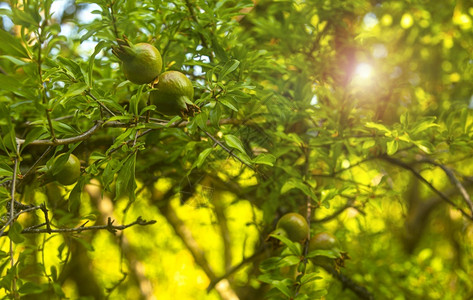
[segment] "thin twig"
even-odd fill
[[[305,275],[307,266],[308,260],[307,256],[309,251],[310,235],[310,230],[308,231],[307,236],[303,245],[303,258],[299,264],[302,264],[302,268],[301,273],[297,277],[297,283],[295,287],[295,295],[298,295],[302,286],[300,279]],[[303,176],[307,178],[309,174],[310,160],[310,149],[304,145],[302,147],[302,151],[305,157],[305,162],[303,170]],[[306,198],[306,219],[309,229],[310,229],[312,212],[312,198],[308,196]],[[299,265],[298,268],[299,270]]]
[[[115,3],[115,1],[110,1],[109,7],[111,19],[113,27],[113,30],[116,38],[118,39],[120,38],[116,24],[117,23],[114,12],[113,7]]]
[[[214,143],[218,145],[224,150],[228,153],[233,157],[254,171],[257,172],[257,170],[252,166],[248,164],[235,154],[234,155],[233,151],[228,148],[221,142],[214,137],[208,132],[204,130],[202,131],[210,138],[211,138]]]
[[[29,143],[28,145],[43,145],[50,146],[65,145],[74,143],[82,141],[87,139],[91,136],[101,128],[103,124],[103,121],[99,120],[100,121],[97,121],[95,125],[85,132],[77,136],[72,137],[68,138],[52,140],[35,140]],[[26,142],[24,141],[26,140],[17,138],[17,143],[21,145],[22,144]]]
[[[45,219],[46,227],[47,232],[50,234],[52,229],[51,228],[51,227],[48,215],[48,209],[47,209],[45,204],[41,204],[40,207],[44,214]]]
[[[372,160],[377,159],[377,157],[376,156],[372,156],[367,158],[366,158],[354,164],[350,164],[350,166],[346,168],[340,169],[332,173],[332,175],[336,175],[340,173],[342,173],[360,165]]]
[[[75,232],[79,233],[83,231],[98,230],[107,230],[114,233],[118,230],[123,230],[132,226],[137,225],[144,226],[151,225],[157,222],[154,220],[148,221],[144,220],[140,217],[135,221],[126,225],[113,225],[113,220],[109,219],[108,223],[106,225],[102,225],[84,226],[86,223],[78,227],[72,228],[66,228],[50,229],[44,228],[46,229],[38,229],[31,227],[25,228],[21,233],[25,234],[48,233],[66,233]],[[6,232],[1,235],[2,237],[8,233]],[[48,224],[44,223],[43,226]]]
[[[9,215],[9,219],[7,223],[12,224],[14,223],[15,202],[16,182],[17,176],[17,171],[19,167],[19,153],[20,145],[18,142],[16,146],[16,151],[14,163],[14,168],[12,177],[11,194],[11,199]],[[10,256],[10,267],[13,269],[15,263],[14,262],[13,240],[10,238],[10,250],[9,248]],[[12,290],[16,299],[18,295],[16,289],[16,276],[13,276],[12,283]],[[5,226],[2,230],[4,231]]]
[[[178,22],[176,27],[174,31],[170,35],[166,44],[162,49],[161,53],[164,58],[172,42],[174,37],[179,30],[182,23],[182,21],[181,21],[179,22]]]
[[[48,106],[48,101],[46,93],[46,87],[44,82],[42,78],[43,73],[42,70],[42,52],[43,36],[44,28],[47,23],[47,19],[40,24],[37,33],[37,37],[38,39],[37,44],[38,48],[37,69],[38,74],[41,96],[43,105]],[[56,138],[50,114],[50,111],[46,106],[45,111],[51,136],[51,140],[55,142]]]
[[[41,155],[33,164],[27,171],[23,176],[23,179],[27,178],[35,169],[36,167],[53,148],[51,147],[53,146],[49,146]],[[25,181],[23,180],[19,182],[18,186],[20,187]]]
[[[313,56],[313,53],[319,45],[319,43],[321,39],[328,31],[331,27],[332,24],[329,20],[325,25],[323,29],[319,32],[318,33],[309,50],[306,54],[307,58],[311,60],[312,60]]]
[[[91,90],[86,90],[85,93],[87,95],[90,97],[95,101],[105,110],[106,110],[110,115],[115,116],[117,115],[113,112],[107,107],[96,98],[90,91]]]
[[[0,236],[3,236],[3,232],[4,233],[6,228],[15,220],[22,214],[41,209],[41,207],[39,206],[34,206],[27,208],[16,213],[13,218],[9,218],[9,220],[3,226],[0,231]],[[12,203],[14,202],[13,200]],[[43,225],[45,225],[44,223]]]
[[[427,158],[424,158],[418,161],[422,162],[426,162],[441,168],[449,178],[451,182],[455,185],[458,190],[468,206],[473,216],[473,204],[471,199],[468,193],[463,185],[458,179],[455,175],[453,171],[445,166],[445,165],[441,164]]]
[[[368,188],[372,188],[372,186],[371,185],[362,183],[355,180],[350,179],[346,179],[332,175],[333,173],[331,174],[312,174],[313,177],[317,177],[330,178],[334,180],[340,181],[343,182],[351,183],[358,186],[362,186]]]
[[[335,218],[342,213],[347,209],[351,207],[353,207],[353,201],[355,200],[350,198],[345,205],[340,208],[332,214],[323,218],[319,219],[316,219],[312,222],[317,223],[323,223],[331,220]]]
[[[261,256],[266,253],[267,248],[265,247],[261,247],[261,248],[250,256],[246,258],[245,258],[238,264],[229,269],[224,275],[212,279],[208,286],[206,290],[208,294],[221,280],[222,280],[226,279],[246,265],[256,260]]]
[[[35,145],[50,146],[65,145],[74,143],[82,141],[90,137],[103,127],[119,127],[124,128],[136,126],[136,123],[130,124],[113,121],[104,123],[103,121],[99,120],[96,124],[89,129],[83,133],[77,136],[62,139],[58,139],[54,141],[48,140],[36,140],[32,141],[27,145]],[[181,128],[187,126],[189,122],[181,120],[180,122],[176,122],[168,126],[169,121],[159,119],[149,118],[155,124],[164,126],[160,128],[149,129],[145,131],[138,135],[138,138],[143,136],[154,130],[168,128]],[[222,119],[219,123],[220,125],[233,124],[239,124],[239,121],[234,119]],[[25,143],[25,139],[17,138],[17,142],[21,145]],[[206,125],[210,125],[210,121],[208,121]],[[132,142],[133,140],[129,141]]]
[[[443,200],[448,203],[452,206],[457,209],[466,217],[471,220],[473,220],[473,217],[457,205],[450,199],[447,196],[437,189],[427,180],[417,171],[410,165],[399,160],[388,156],[379,157],[393,164],[403,168],[409,171],[419,179],[425,184]]]
[[[197,17],[193,8],[192,5],[189,0],[185,0],[186,6],[190,14],[192,19],[196,24],[198,27],[199,25],[199,21],[198,23]],[[201,40],[203,47],[209,49],[209,47],[206,40],[204,36],[201,32],[197,30],[197,32]]]
[[[323,266],[322,266],[327,272],[331,274],[336,278],[342,283],[343,288],[347,288],[351,290],[353,292],[361,299],[371,300],[375,298],[374,297],[372,293],[370,292],[364,287],[355,282],[349,277],[343,274],[336,270],[332,267],[325,265]]]

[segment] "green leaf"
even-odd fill
[[[104,25],[96,26],[95,26],[92,28],[85,34],[81,36],[80,41],[81,44],[86,40],[92,36],[97,32],[108,26],[108,24],[102,24]],[[102,40],[101,42],[103,42]]]
[[[100,52],[108,43],[102,40],[96,45],[93,53],[90,57],[89,59],[88,70],[88,84],[91,88],[93,84],[93,68],[96,55],[100,53]]]
[[[233,59],[228,61],[227,61],[221,70],[219,79],[222,80],[228,75],[234,71],[238,67],[240,63],[238,60]]]
[[[429,154],[433,153],[434,149],[434,146],[429,142],[425,140],[418,140],[420,141],[415,141],[413,142],[419,149],[428,154]]]
[[[273,166],[275,161],[276,161],[276,157],[271,154],[263,153],[262,153],[257,156],[257,157],[253,159],[253,163],[258,164],[263,164],[271,166]]]
[[[402,128],[407,128],[408,126],[409,117],[409,113],[407,112],[403,113],[400,117],[400,123],[405,126]]]
[[[368,149],[376,145],[376,141],[372,139],[368,140],[364,142],[363,141],[362,148],[363,149]]]
[[[417,123],[411,131],[410,133],[413,135],[423,132],[428,129],[434,127],[438,127],[439,125],[433,122],[437,121],[436,120],[436,117],[426,117],[421,120],[421,121]]]
[[[57,276],[57,270],[56,266],[52,265],[50,268],[50,273],[53,280],[53,281],[57,281],[58,277]]]
[[[57,60],[58,64],[67,70],[70,71],[74,78],[83,82],[84,76],[80,67],[76,62],[68,58],[60,56],[57,56]]]
[[[43,138],[45,138],[50,135],[44,127],[34,127],[26,136],[25,141],[22,146],[22,150],[23,149],[30,143],[35,140]]]
[[[311,188],[299,179],[295,178],[290,178],[289,180],[285,182],[281,189],[280,193],[283,194],[294,188],[301,190],[305,195],[310,197],[315,200],[317,199],[316,195],[314,193]]]
[[[263,261],[259,266],[259,267],[262,272],[266,272],[272,270],[278,269],[283,267],[296,265],[296,264],[300,263],[301,259],[297,256],[293,255],[288,255],[290,256],[280,257],[272,257]]]
[[[27,27],[32,26],[35,28],[39,27],[39,22],[41,18],[39,15],[39,12],[26,11],[18,9],[14,8],[16,9],[12,9],[12,19],[15,24],[20,25]]]
[[[252,164],[250,157],[245,153],[239,153],[234,155],[236,155],[236,156],[242,160],[245,164],[250,165]]]
[[[170,120],[169,121],[166,125],[165,127],[169,127],[174,124],[180,121],[183,118],[180,116],[176,116],[174,117]]]
[[[226,144],[230,147],[238,150],[243,153],[247,153],[246,152],[244,148],[243,145],[239,139],[239,138],[233,135],[228,134],[224,136],[224,137]]]
[[[31,282],[27,282],[23,284],[18,290],[19,293],[25,295],[34,294],[38,294],[43,292],[43,288],[41,285]]]
[[[71,98],[77,96],[81,94],[88,88],[87,84],[86,84],[82,82],[78,82],[73,84],[68,87],[67,91],[62,97],[60,101],[63,106]]]
[[[300,280],[301,285],[306,284],[313,281],[323,279],[323,277],[322,276],[318,276],[318,273],[314,273],[316,272],[312,273],[311,273],[303,275]]]
[[[0,162],[0,176],[6,176],[11,177],[13,174],[13,169],[8,165],[2,162]]]
[[[122,167],[123,163],[116,159],[110,159],[112,160],[108,161],[102,173],[102,183],[105,189],[108,190],[109,185],[113,182],[115,176],[120,169]]]
[[[281,235],[275,234],[270,234],[271,237],[280,240],[285,246],[289,247],[288,248],[294,255],[298,256],[302,255],[302,252],[301,245],[298,243],[293,242],[287,238]]]
[[[280,291],[283,294],[290,299],[292,298],[292,292],[293,280],[287,279],[283,279],[285,280],[275,280],[270,282],[270,284]]]
[[[206,112],[202,111],[202,112],[198,114],[195,118],[195,121],[199,128],[204,129],[202,130],[207,130],[207,124],[208,116]]]
[[[10,55],[25,58],[30,58],[28,53],[21,41],[6,31],[2,29],[0,29],[0,50]],[[4,87],[3,85],[2,88]]]
[[[213,148],[208,148],[206,149],[200,153],[197,159],[194,163],[194,166],[192,168],[196,167],[199,168],[201,167],[208,155],[212,152]]]
[[[87,185],[89,178],[88,180],[87,176],[82,175],[77,182],[69,195],[68,206],[68,210],[72,212],[76,212],[79,208],[81,203],[81,198],[83,189],[85,185],[86,183]]]
[[[9,231],[8,232],[8,237],[14,242],[12,243],[18,244],[23,243],[25,239],[21,233],[21,232],[23,229],[19,222],[14,222],[12,226],[11,224]]]
[[[58,297],[60,299],[64,298],[66,297],[64,291],[62,289],[61,285],[55,282],[52,285],[54,292]]]
[[[388,155],[392,155],[396,153],[398,149],[398,141],[396,140],[392,140],[387,142],[387,153]]]
[[[366,127],[376,129],[383,132],[387,135],[389,135],[391,134],[391,130],[390,130],[386,127],[384,125],[372,122],[367,122],[365,125]]]
[[[217,102],[216,101],[214,108],[211,110],[210,111],[209,117],[211,124],[212,125],[218,127],[219,127],[219,123],[222,116],[222,106]]]
[[[15,153],[17,152],[16,145],[16,140],[15,133],[13,128],[8,128],[11,130],[7,132],[3,138],[2,141],[3,146],[4,146],[12,152]]]
[[[238,112],[238,108],[236,107],[234,103],[232,103],[232,99],[228,97],[221,97],[223,98],[219,98],[219,103],[220,103],[229,108],[233,110],[234,111]]]
[[[26,65],[26,62],[23,61],[12,56],[8,55],[1,55],[0,58],[3,58],[8,60],[14,64],[18,66],[22,66]]]
[[[135,177],[136,151],[133,154],[129,155],[117,175],[116,184],[116,189],[117,199],[121,196],[126,195],[132,200],[136,199],[135,198],[135,190],[137,186],[136,184]]]
[[[25,86],[19,81],[11,76],[7,76],[3,74],[0,74],[0,84],[1,88],[7,91],[9,91],[25,98],[35,99],[36,97],[34,91],[29,88],[25,88]]]
[[[212,36],[211,41],[212,39],[212,48],[217,58],[221,61],[226,61],[228,60],[228,56],[226,52],[222,47],[215,36]],[[200,2],[203,3],[205,2]]]
[[[321,250],[315,250],[308,253],[306,257],[311,258],[318,256],[322,256],[335,259],[335,258],[340,257],[340,252],[335,250],[323,250],[319,249]]]

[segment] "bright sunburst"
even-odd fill
[[[373,75],[373,69],[371,65],[367,63],[361,63],[356,67],[355,72],[355,76],[360,78],[361,79],[368,79],[372,77]]]

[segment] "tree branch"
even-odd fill
[[[265,254],[266,254],[267,247],[261,247],[261,248],[250,256],[244,259],[238,264],[229,269],[224,275],[212,279],[207,288],[207,292],[209,292],[222,280],[226,279],[239,270],[247,264],[252,262],[256,260]]]
[[[313,223],[323,223],[331,220],[335,218],[342,213],[347,209],[351,207],[353,207],[353,203],[354,199],[350,198],[349,198],[346,204],[340,208],[332,214],[323,218],[313,220]]]
[[[339,272],[332,267],[323,265],[325,266],[322,266],[327,272],[331,274],[336,278],[342,283],[343,288],[347,288],[354,292],[357,296],[361,298],[361,299],[370,300],[374,299],[374,297],[365,287],[361,286],[352,280],[352,279],[345,275]]]
[[[16,219],[22,214],[25,213],[41,209],[41,206],[33,206],[28,208],[27,208],[18,212],[15,214],[14,214],[13,218],[9,218],[9,220],[3,226],[0,231],[0,236],[3,236],[6,228],[7,227]],[[12,203],[15,201],[11,201]]]
[[[64,145],[79,142],[85,140],[91,136],[101,128],[103,124],[103,121],[97,121],[95,125],[85,132],[79,135],[74,137],[61,139],[51,140],[35,140],[29,143],[28,145],[42,145],[51,146]],[[21,145],[25,143],[25,141],[26,140],[17,138],[17,143]]]
[[[468,206],[473,216],[473,204],[471,199],[468,193],[463,185],[457,178],[452,170],[448,168],[444,165],[436,162],[427,158],[424,158],[419,161],[422,162],[426,162],[441,168],[449,178],[452,184],[457,188],[464,200]]]
[[[202,131],[210,138],[211,138],[214,143],[218,145],[224,150],[228,153],[233,157],[251,169],[256,172],[258,172],[253,166],[248,164],[235,154],[234,155],[233,151],[226,147],[223,143],[219,141],[208,132],[204,130]]]
[[[144,226],[151,225],[157,222],[154,220],[149,221],[143,220],[140,216],[136,221],[135,221],[126,225],[113,225],[114,221],[110,218],[108,218],[108,224],[104,225],[84,226],[87,222],[80,226],[79,227],[71,228],[47,229],[49,228],[41,229],[37,229],[36,225],[31,227],[25,228],[21,233],[27,234],[44,233],[68,233],[75,232],[79,233],[83,231],[98,230],[102,230],[106,229],[112,233],[114,233],[118,230],[123,230],[132,226],[137,225]],[[4,236],[8,234],[8,232],[4,232],[1,236]],[[41,225],[45,225],[48,226],[47,223]]]
[[[197,17],[193,8],[192,5],[189,0],[185,0],[186,6],[190,14],[192,19],[196,24],[198,27],[199,25],[199,23]],[[204,36],[201,32],[197,30],[199,36],[204,47],[205,48],[209,49],[208,43],[207,42]]]
[[[86,131],[80,135],[68,138],[52,140],[37,140],[31,141],[28,145],[54,146],[71,144],[85,140],[89,138],[99,130],[103,127],[129,127],[136,126],[136,124],[129,124],[113,121],[104,123],[104,121],[100,120],[96,122],[96,124]],[[169,121],[151,118],[150,120],[154,120],[153,124],[161,125],[164,127],[158,129],[168,128],[182,128],[188,125],[189,121],[176,122],[168,126]],[[240,124],[241,122],[235,119],[222,119],[219,123],[220,125],[233,124]],[[152,129],[149,129],[138,135],[138,138],[143,136],[152,131],[157,129],[156,128]],[[21,145],[27,141],[25,139],[17,138],[17,143]],[[207,121],[207,125],[210,125],[210,121]]]
[[[15,210],[15,197],[16,187],[17,175],[17,171],[19,167],[19,161],[20,155],[19,153],[20,145],[17,141],[16,150],[14,162],[14,166],[12,178],[11,193],[11,198],[8,223],[12,225],[16,218],[15,218],[14,214]],[[14,260],[13,241],[14,240],[10,239],[10,245],[9,249],[10,255],[10,267],[13,269],[15,263]],[[12,289],[15,299],[20,299],[16,289],[16,282],[17,276],[13,276],[12,281]],[[4,228],[6,227],[2,228],[2,232],[6,229]]]
[[[409,171],[418,178],[425,184],[435,193],[440,196],[441,199],[448,203],[452,206],[457,209],[466,217],[471,220],[473,220],[473,216],[469,214],[457,205],[450,199],[447,196],[437,189],[428,181],[416,170],[410,165],[403,162],[397,159],[387,156],[382,156],[381,159],[386,160],[386,161],[403,168]]]

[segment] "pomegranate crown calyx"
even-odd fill
[[[126,36],[123,36],[123,39],[117,39],[118,46],[112,46],[112,53],[118,58],[122,61],[130,60],[136,57],[136,52],[134,48],[135,48],[132,42],[129,41]]]

